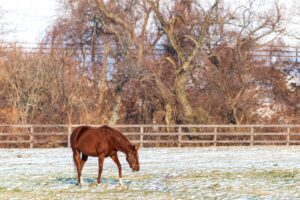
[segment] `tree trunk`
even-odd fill
[[[175,124],[174,115],[174,105],[172,103],[166,102],[165,109],[166,110],[165,117],[165,121],[166,125],[171,125]],[[167,127],[167,132],[172,132],[173,130],[173,128]]]
[[[102,107],[104,100],[104,95],[107,89],[107,83],[106,79],[107,73],[107,69],[109,53],[111,49],[111,46],[109,42],[105,44],[103,59],[103,62],[100,75],[100,80],[98,84],[99,94],[98,101],[101,106]]]
[[[193,108],[192,107],[189,101],[185,86],[187,81],[189,77],[189,74],[184,72],[182,73],[177,75],[175,81],[175,92],[177,97],[180,104],[183,109],[185,117],[184,122],[187,123],[193,124],[194,123],[206,123],[209,117],[208,113],[201,107]]]
[[[104,48],[103,58],[102,63],[100,74],[99,76],[100,78],[98,85],[98,94],[97,101],[99,105],[100,109],[101,112],[99,114],[100,122],[104,124],[107,119],[107,114],[105,111],[107,110],[104,108],[105,102],[105,94],[108,88],[107,81],[107,68],[109,56],[109,54],[111,50],[111,45],[110,41],[105,41]]]
[[[116,97],[116,101],[113,107],[113,108],[110,120],[109,119],[109,124],[114,125],[118,122],[119,118],[119,113],[121,106],[121,94],[118,94],[117,92]]]
[[[155,76],[155,81],[158,88],[164,100],[165,104],[165,123],[168,125],[175,124],[174,116],[174,112],[175,100],[173,96],[173,94],[164,84],[159,78],[160,77]],[[170,131],[169,128],[168,131]]]

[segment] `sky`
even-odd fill
[[[42,38],[44,36],[45,32],[55,20],[58,14],[59,2],[58,0],[0,0],[0,9],[1,11],[0,22],[4,24],[6,29],[12,30],[3,36],[5,41],[18,42],[35,43],[39,42]]]
[[[4,24],[5,28],[11,30],[10,32],[1,37],[6,41],[16,42],[35,43],[40,42],[44,35],[46,31],[53,23],[57,17],[59,13],[60,0],[0,0],[0,9],[1,13],[0,18],[0,29],[2,24]],[[288,10],[292,10],[290,7],[295,0],[280,0],[280,2],[284,3],[287,9]],[[297,42],[289,39],[284,40],[292,45],[300,44],[298,40]],[[295,25],[289,28],[292,32],[300,29],[299,25],[295,29]],[[228,2],[235,2],[235,0],[226,0],[228,4]],[[247,0],[240,0],[240,3],[249,1]],[[268,0],[269,2],[274,1],[272,0]]]

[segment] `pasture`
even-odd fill
[[[82,187],[77,186],[73,164],[71,149],[67,148],[41,149],[0,149],[0,199],[300,199],[300,148],[282,146],[274,147],[259,146],[261,147],[220,147],[198,148],[141,148],[140,155],[141,172],[132,173],[123,154],[119,153],[120,159],[123,169],[123,179],[124,185],[119,186],[117,168],[110,159],[105,159],[101,188],[95,184],[97,175],[97,158],[89,158],[83,171],[83,176],[85,183]]]

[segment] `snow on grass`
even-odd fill
[[[136,173],[131,172],[123,156],[120,152],[120,159],[123,169],[123,186],[118,185],[117,168],[109,158],[105,160],[101,187],[99,188],[95,183],[97,175],[97,159],[89,157],[83,172],[85,184],[81,187],[77,186],[73,164],[71,150],[66,148],[50,149],[0,149],[0,199],[131,199],[260,199],[300,199],[300,147],[234,147],[222,148],[217,148],[145,148],[140,151],[140,159],[141,171]]]

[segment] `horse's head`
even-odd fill
[[[133,145],[131,150],[129,152],[126,157],[126,159],[129,165],[133,172],[134,171],[139,171],[140,167],[139,166],[138,151],[139,147],[138,149],[137,147]]]

